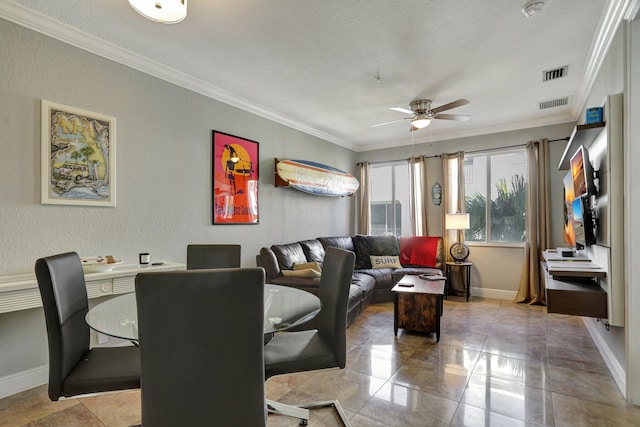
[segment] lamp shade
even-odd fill
[[[445,219],[445,228],[449,230],[465,230],[470,228],[470,217],[468,213],[454,213],[452,214],[446,214]]]
[[[418,113],[415,118],[411,121],[412,126],[418,129],[421,129],[427,127],[431,122],[431,120],[427,114],[423,113]]]
[[[158,22],[169,24],[178,23],[185,19],[187,12],[187,0],[129,0],[130,5],[139,13],[149,19]]]

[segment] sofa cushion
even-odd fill
[[[382,255],[399,256],[399,248],[398,241],[396,236],[373,236],[357,235],[352,238],[356,256],[355,267],[356,270],[372,268],[370,257],[372,255],[378,256]]]
[[[439,237],[425,236],[411,236],[409,237],[400,237],[399,241],[400,251],[400,260],[403,266],[419,266],[436,268],[437,262],[438,249],[441,238]]]
[[[307,240],[299,242],[302,248],[306,258],[310,262],[316,262],[322,266],[325,254],[325,250],[321,242],[318,240],[312,239],[314,240]]]
[[[371,268],[367,269],[358,270],[357,273],[364,274],[371,276],[374,280],[374,289],[385,288],[391,288],[393,279],[392,274],[394,269],[389,268],[375,269]]]
[[[276,277],[280,275],[280,269],[277,258],[272,250],[268,248],[264,247],[260,249],[260,261],[259,266],[264,267],[267,281]]]
[[[321,237],[316,240],[320,241],[325,251],[327,247],[335,247],[355,252],[353,242],[351,236],[341,236],[337,237]]]
[[[352,285],[360,287],[366,294],[370,294],[374,288],[375,284],[375,279],[371,276],[366,274],[354,272],[351,283]]]
[[[296,264],[302,264],[308,262],[301,246],[298,242],[294,243],[279,245],[275,245],[271,246],[271,249],[274,253],[277,259],[281,271],[282,270],[293,270],[293,266]]]

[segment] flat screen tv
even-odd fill
[[[594,195],[596,192],[593,169],[589,159],[589,154],[587,149],[581,145],[570,160],[572,180],[573,180],[573,188],[574,198],[578,198],[586,196]]]
[[[589,246],[596,243],[595,230],[592,215],[588,205],[589,203],[589,198],[576,198],[572,203],[572,220],[576,245],[585,246]]]
[[[563,206],[564,220],[563,232],[564,236],[564,241],[568,247],[572,248],[576,247],[575,235],[573,225],[573,219],[572,204],[574,200],[573,180],[572,179],[571,171],[568,171],[563,180],[564,186],[564,202]]]

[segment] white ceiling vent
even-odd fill
[[[569,98],[567,97],[563,97],[561,98],[560,98],[544,101],[539,102],[539,109],[543,110],[544,109],[552,108],[557,107],[564,106],[568,104]]]
[[[542,81],[544,82],[561,78],[566,77],[568,70],[568,65],[566,66],[544,71],[542,73],[543,76]]]

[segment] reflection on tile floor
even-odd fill
[[[393,334],[393,306],[389,303],[370,306],[348,330],[348,356],[346,369],[271,378],[266,385],[267,397],[287,403],[338,399],[355,427],[404,426],[640,426],[640,407],[627,405],[579,318],[548,315],[544,307],[521,305],[499,300],[472,298],[469,303],[453,299],[445,301],[441,341],[437,343],[434,336],[410,333],[400,330],[397,339]],[[47,400],[46,385],[0,400],[0,426],[129,426],[140,423],[140,395],[138,390],[55,402]],[[313,410],[309,426],[339,426],[340,422],[332,408]],[[268,426],[297,426],[297,420],[272,414],[268,419]]]

